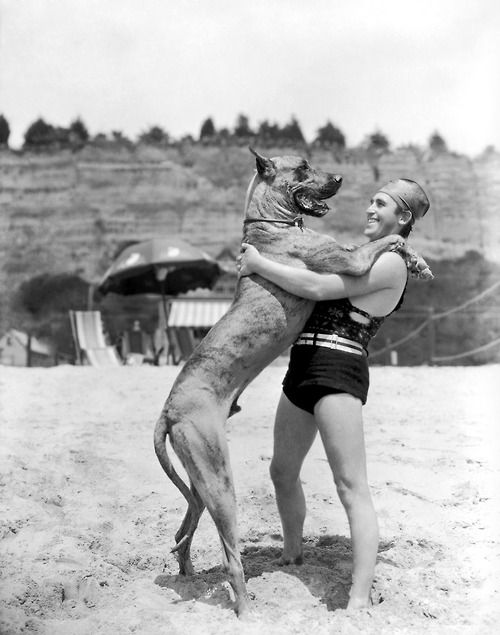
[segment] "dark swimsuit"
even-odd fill
[[[312,345],[296,344],[291,348],[289,367],[283,382],[283,392],[294,405],[313,414],[316,403],[325,395],[339,393],[348,393],[366,403],[369,385],[369,372],[367,360],[367,345],[384,321],[385,317],[375,317],[354,306],[347,297],[337,300],[317,302],[313,311],[304,328],[303,333],[329,335],[334,333],[339,336],[362,346],[363,354],[355,354],[340,350]],[[406,288],[393,312],[401,308]]]

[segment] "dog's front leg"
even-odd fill
[[[423,280],[432,280],[434,277],[428,264],[424,258],[413,249],[406,244],[401,250],[399,250],[406,263],[409,272],[411,277]]]
[[[404,240],[398,235],[391,235],[366,244],[354,249],[342,247],[334,241],[323,242],[317,249],[311,243],[303,260],[308,269],[322,273],[336,273],[357,276],[363,275],[369,271],[373,264],[381,254],[404,244]]]
[[[393,234],[365,244],[352,251],[348,251],[345,255],[347,266],[346,270],[342,272],[349,275],[360,276],[365,274],[370,270],[374,263],[379,257],[384,252],[397,249],[404,249],[404,240],[398,234]]]
[[[349,247],[347,248],[354,257],[354,263],[355,273],[350,273],[350,275],[364,275],[368,271],[379,256],[386,251],[391,250],[398,251],[405,261],[408,270],[411,276],[423,280],[432,280],[434,276],[429,266],[423,257],[410,247],[396,235],[387,236],[389,240],[388,244],[384,244],[384,238],[367,244],[351,252]]]

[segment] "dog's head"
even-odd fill
[[[250,147],[250,151],[256,156],[256,165],[259,176],[263,181],[284,198],[286,203],[293,206],[296,213],[319,217],[324,215],[330,210],[325,201],[335,195],[342,183],[342,176],[326,172],[312,167],[307,160],[298,156],[282,156],[270,158],[264,157]]]

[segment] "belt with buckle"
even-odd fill
[[[366,353],[364,347],[358,342],[342,337],[335,333],[311,333],[303,332],[298,338],[293,345],[306,345],[319,346],[350,353],[363,356]]]

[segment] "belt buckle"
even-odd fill
[[[338,347],[338,334],[336,333],[332,333],[330,337],[330,348],[335,349],[339,348]]]

